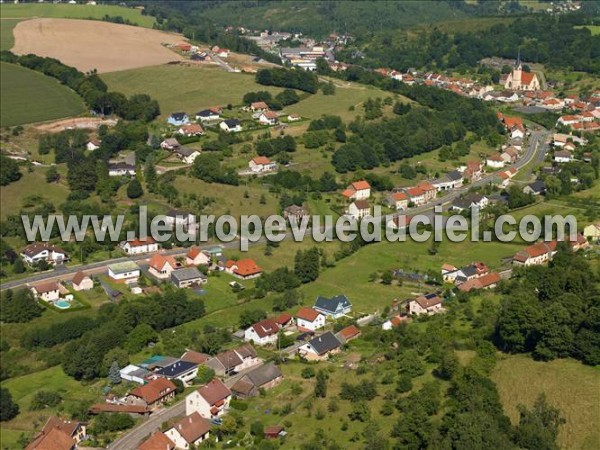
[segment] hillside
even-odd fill
[[[0,66],[0,93],[2,100],[2,107],[0,111],[0,123],[2,127],[56,119],[81,114],[85,109],[83,103],[78,95],[52,78],[28,69],[15,65],[2,62]]]

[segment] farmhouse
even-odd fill
[[[263,361],[258,357],[254,348],[250,344],[246,344],[240,347],[220,353],[208,360],[205,365],[214,370],[217,376],[228,376],[261,363]]]
[[[220,123],[220,128],[224,131],[228,133],[233,132],[240,132],[243,130],[239,121],[235,119],[227,119]]]
[[[156,241],[150,237],[143,239],[135,239],[131,241],[126,241],[121,243],[121,247],[126,254],[134,255],[153,252],[158,251],[159,245]]]
[[[174,450],[175,446],[174,442],[170,439],[161,431],[156,431],[145,441],[136,449],[139,450]]]
[[[273,171],[277,169],[277,163],[273,162],[268,158],[263,156],[257,156],[250,161],[248,165],[249,165],[249,169],[253,172],[258,173],[265,172],[269,172]]]
[[[273,319],[265,319],[254,324],[244,331],[244,340],[247,342],[252,342],[257,345],[261,346],[276,343],[278,338],[278,333],[280,329],[279,325]]]
[[[361,219],[365,217],[370,216],[371,212],[370,205],[367,200],[356,200],[350,204],[347,210],[346,214],[351,217],[357,220]]]
[[[340,353],[342,344],[335,336],[332,332],[327,332],[312,339],[298,349],[298,354],[302,357],[310,361],[315,361],[328,359],[330,355]]]
[[[132,405],[141,405],[153,409],[170,400],[175,397],[176,387],[173,382],[165,378],[158,378],[151,381],[147,384],[133,389],[125,398],[126,403]]]
[[[113,280],[119,282],[129,283],[133,283],[137,281],[140,275],[140,268],[135,262],[129,261],[124,262],[112,264],[108,266],[108,276]]]
[[[247,398],[257,396],[259,393],[259,389],[268,390],[278,385],[283,379],[283,374],[279,368],[274,362],[269,362],[249,372],[238,380],[231,388],[232,392],[239,398]]]
[[[200,120],[201,122],[205,122],[214,121],[220,119],[220,114],[216,112],[211,109],[207,109],[197,112],[195,116],[196,120]]]
[[[334,319],[337,319],[351,313],[352,306],[348,298],[344,295],[338,295],[331,298],[327,298],[322,296],[318,296],[312,309],[314,309]]]
[[[210,257],[199,248],[200,247],[192,246],[188,251],[186,255],[186,263],[188,266],[193,265],[195,266],[200,265],[210,265]]]
[[[362,200],[370,198],[371,188],[368,182],[364,180],[360,180],[352,183],[341,193],[350,200]]]
[[[27,264],[34,264],[40,261],[45,261],[50,264],[61,264],[66,261],[68,261],[68,254],[63,250],[47,243],[39,243],[35,242],[27,246],[22,250],[20,255]]]
[[[25,450],[73,450],[86,436],[86,427],[83,423],[73,420],[66,420],[53,416],[48,419],[41,432],[37,434],[34,438],[25,448]]]
[[[198,286],[203,284],[207,282],[207,277],[195,267],[191,267],[187,268],[182,268],[172,271],[171,276],[171,280],[174,285],[178,288],[187,288],[193,286]]]
[[[189,137],[196,136],[200,136],[204,134],[204,131],[201,125],[197,124],[189,124],[181,127],[177,130],[177,133],[184,136]]]
[[[75,275],[72,280],[73,289],[77,291],[88,290],[92,289],[94,285],[93,281],[90,276],[89,276],[82,271],[78,271]]]
[[[409,302],[409,313],[417,315],[425,314],[432,315],[437,313],[443,311],[442,300],[437,294],[433,293],[417,297]]]
[[[556,253],[557,241],[552,241],[548,242],[540,242],[527,247],[515,254],[512,261],[514,265],[522,266],[539,265],[544,264],[551,260]]]
[[[194,445],[194,448],[202,442],[209,438],[211,426],[210,422],[202,417],[197,413],[193,413],[193,414],[185,417],[179,421],[172,427],[165,432],[165,434],[175,445],[176,449],[187,449]]]
[[[175,259],[173,256],[164,255],[158,254],[154,254],[149,262],[149,272],[157,278],[162,279],[166,279],[170,277],[173,271],[181,266]]]
[[[221,416],[227,411],[232,395],[231,390],[221,381],[216,377],[207,384],[197,389],[186,396],[185,404],[186,416],[196,413],[207,419],[212,419]]]
[[[184,112],[176,112],[171,114],[167,120],[167,121],[170,125],[177,126],[185,125],[189,123],[189,119],[188,115]]]
[[[303,332],[308,330],[309,331],[315,331],[325,326],[325,315],[316,310],[311,308],[303,307],[295,315],[296,319],[296,323],[299,331]]]
[[[225,271],[239,278],[244,279],[249,279],[259,277],[262,273],[262,269],[258,266],[254,260],[250,259],[241,259],[243,260],[235,261],[231,260],[227,261],[225,267]]]
[[[260,114],[260,115],[258,119],[259,123],[263,124],[264,125],[276,125],[279,121],[279,116],[276,112],[272,111],[265,111]]]

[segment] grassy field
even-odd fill
[[[600,372],[596,369],[585,366],[573,360],[557,360],[549,362],[535,362],[529,356],[518,356],[506,356],[498,364],[492,376],[497,385],[505,411],[513,423],[518,423],[517,404],[523,404],[530,408],[539,394],[545,393],[549,403],[558,408],[566,420],[560,431],[558,441],[562,449],[597,449],[600,441],[600,429],[590,424],[600,423]]]
[[[217,67],[190,67],[170,65],[164,65],[103,74],[102,78],[108,85],[110,90],[121,92],[127,95],[139,93],[146,93],[158,100],[161,108],[162,115],[167,116],[172,112],[185,111],[191,114],[208,107],[231,104],[240,106],[244,94],[251,91],[266,90],[277,94],[281,89],[258,85],[254,80],[254,75],[235,73],[228,73]]]
[[[98,5],[80,5],[27,3],[29,4],[2,4],[0,7],[0,14],[3,19],[15,18],[18,19],[24,19],[37,17],[54,18],[95,19],[101,19],[106,15],[113,16],[120,16],[129,21],[140,26],[151,28],[155,21],[154,17],[150,16],[142,15],[140,10],[132,8],[126,8],[118,6]]]
[[[13,47],[14,43],[13,29],[20,19],[2,19],[0,22],[0,50],[9,50]]]
[[[592,35],[594,36],[600,34],[600,25],[587,25],[585,26],[577,26],[574,28],[586,28],[590,30]]]
[[[5,63],[0,63],[0,93],[1,97],[0,126],[11,126],[73,116],[81,113],[86,110],[82,101],[76,93],[61,84],[55,79],[16,65]]]

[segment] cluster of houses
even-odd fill
[[[451,283],[455,285],[459,291],[465,292],[469,292],[473,290],[488,289],[494,288],[500,282],[501,278],[498,273],[490,271],[487,265],[482,262],[475,262],[466,266],[459,268],[449,264],[444,264],[441,270],[442,278],[445,283]]]
[[[552,259],[557,252],[558,240],[554,239],[555,240],[539,242],[526,247],[522,250],[518,252],[513,256],[512,261],[513,265],[518,266],[528,266],[545,264],[552,260]],[[566,241],[573,251],[586,250],[590,245],[584,234],[578,234],[575,239],[566,239]]]
[[[213,107],[208,109],[202,110],[196,113],[194,117],[197,125],[198,123],[205,124],[218,123],[221,130],[228,133],[234,133],[243,131],[240,121],[236,119],[226,119],[221,121],[223,109],[222,107]],[[176,133],[189,136],[198,136],[203,134],[204,132],[203,128],[191,127],[185,127],[188,125],[193,125],[189,115],[184,112],[174,112],[167,118],[167,122],[171,125],[178,128]]]
[[[79,444],[88,438],[85,424],[76,420],[67,420],[52,415],[47,421],[42,429],[23,450],[75,450]]]

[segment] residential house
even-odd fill
[[[521,125],[516,125],[510,129],[510,138],[515,139],[515,138],[522,139],[524,138],[525,134],[525,130],[523,126]]]
[[[91,277],[86,274],[82,271],[78,271],[75,275],[72,280],[72,285],[74,290],[78,291],[89,290],[94,287],[94,283]]]
[[[351,301],[344,295],[338,295],[331,298],[327,298],[322,296],[318,296],[312,309],[314,309],[333,319],[337,319],[350,313],[352,309]]]
[[[178,135],[179,134],[187,137],[198,136],[204,135],[205,132],[200,124],[189,124],[181,127],[177,130]]]
[[[489,205],[489,199],[485,196],[480,194],[472,193],[457,199],[452,202],[451,209],[456,211],[461,212],[465,210],[474,208],[483,209]]]
[[[335,334],[335,338],[336,337],[340,343],[344,344],[361,336],[361,330],[354,325],[351,325],[344,328]]]
[[[187,417],[195,412],[207,419],[212,419],[223,415],[228,410],[232,394],[231,390],[218,378],[214,378],[210,382],[187,395],[185,401],[185,409]]]
[[[259,364],[263,361],[258,356],[253,346],[249,344],[245,344],[240,347],[220,353],[206,361],[205,365],[213,370],[217,376],[229,376]]]
[[[564,115],[566,116],[561,116],[557,121],[557,125],[570,126],[577,124],[581,121],[581,117],[576,115]]]
[[[85,424],[75,420],[66,420],[53,416],[48,419],[41,432],[37,434],[34,438],[25,448],[25,450],[75,450],[80,442],[87,437]]]
[[[193,286],[199,286],[207,282],[207,277],[195,267],[189,267],[187,268],[182,268],[172,271],[171,275],[170,275],[172,283],[178,288],[187,288]]]
[[[441,270],[441,272],[442,278],[444,282],[454,282],[458,273],[458,268],[450,264],[443,264]]]
[[[240,132],[243,130],[239,121],[235,119],[227,119],[223,121],[222,121],[219,126],[224,131],[228,133],[233,132]]]
[[[283,374],[277,365],[273,362],[269,362],[249,372],[240,378],[231,388],[232,392],[239,398],[248,398],[257,396],[260,389],[267,390],[277,386],[283,379]]]
[[[257,156],[250,161],[248,165],[249,165],[249,169],[253,172],[258,173],[265,172],[269,172],[273,171],[277,169],[277,163],[273,162],[268,158],[263,156]]]
[[[462,174],[459,170],[454,170],[449,172],[439,179],[438,180],[434,180],[431,184],[435,187],[437,191],[442,191],[454,189],[462,187],[464,179]]]
[[[370,203],[366,200],[356,200],[350,204],[347,210],[346,214],[354,219],[359,220],[363,218],[371,215]]]
[[[308,217],[309,213],[307,209],[303,206],[294,205],[290,205],[283,210],[284,218],[290,220],[294,219],[297,221],[301,221],[304,217]]]
[[[175,209],[171,209],[166,213],[164,218],[165,224],[175,228],[175,226],[188,227],[194,220],[194,215],[186,211],[179,210]]]
[[[91,139],[86,145],[86,149],[89,151],[93,151],[99,149],[101,144],[101,141],[97,139]]]
[[[386,199],[386,203],[387,203],[389,207],[398,210],[405,210],[408,208],[409,198],[404,192],[391,192]]]
[[[481,277],[472,279],[465,282],[459,285],[458,289],[463,292],[469,292],[475,290],[490,289],[496,287],[501,280],[499,273],[491,272]]]
[[[400,314],[398,314],[385,321],[382,325],[382,330],[387,331],[391,330],[392,329],[401,325],[402,323],[407,321],[407,318],[399,315]]]
[[[165,432],[165,435],[174,443],[176,448],[186,450],[193,446],[197,446],[210,437],[211,423],[206,419],[202,417],[197,413],[193,413],[193,414],[185,417],[177,422]]]
[[[136,388],[129,392],[125,399],[126,404],[133,405],[138,405],[145,406],[151,409],[155,409],[167,401],[171,400],[175,397],[176,389],[176,385],[171,381],[165,378],[160,377],[150,381],[146,384]]]
[[[278,337],[278,333],[280,329],[279,325],[273,319],[265,319],[254,324],[244,331],[244,340],[247,342],[252,342],[256,345],[260,345],[260,346],[277,343]]]
[[[423,314],[432,315],[437,313],[443,311],[442,303],[442,299],[435,293],[423,295],[409,301],[409,314],[419,315]]]
[[[332,332],[327,332],[312,339],[298,348],[298,354],[305,359],[311,361],[327,360],[330,356],[341,352],[342,343],[340,342]]]
[[[109,163],[108,168],[108,176],[134,176],[136,173],[136,166],[132,164],[125,162],[118,162],[114,163]]]
[[[229,49],[224,48],[220,48],[215,46],[215,47],[212,48],[213,53],[217,56],[221,58],[228,58],[230,51]]]
[[[149,262],[149,272],[157,278],[162,279],[166,279],[170,277],[172,272],[177,268],[181,267],[181,264],[177,262],[173,256],[158,254],[154,254]]]
[[[211,261],[210,256],[202,251],[199,247],[193,246],[188,251],[186,254],[186,265],[190,266],[191,265],[195,266],[202,265],[209,265]]]
[[[174,150],[175,155],[184,163],[187,164],[193,164],[195,160],[200,154],[200,150],[184,147],[179,147]]]
[[[489,156],[488,156],[486,160],[486,165],[493,168],[503,168],[506,162],[505,161],[499,154],[494,154]]]
[[[170,439],[161,431],[155,431],[149,438],[137,447],[137,450],[175,450],[175,443]]]
[[[543,100],[540,106],[541,107],[550,111],[557,111],[561,110],[565,106],[565,102],[562,100],[554,98],[549,98],[544,100]]]
[[[184,112],[177,112],[173,113],[168,117],[167,122],[171,125],[176,126],[180,126],[185,125],[189,123],[189,119],[188,115]]]
[[[513,257],[512,263],[515,265],[521,266],[540,265],[549,262],[556,253],[557,241],[551,241],[547,242],[541,242],[531,245],[516,253]]]
[[[545,195],[546,190],[545,183],[541,180],[536,180],[523,188],[523,192],[527,194],[531,194],[535,196],[540,195]]]
[[[291,314],[287,313],[288,312],[283,312],[277,317],[273,319],[281,329],[288,329],[294,325],[294,320]]]
[[[253,112],[260,112],[267,111],[269,110],[269,106],[264,102],[262,101],[258,101],[260,102],[255,102],[251,103],[249,109]]]
[[[124,262],[116,263],[108,265],[108,276],[114,281],[126,283],[136,283],[140,275],[140,268],[135,262],[131,261],[126,261]]]
[[[511,89],[517,91],[535,91],[541,88],[540,82],[536,74],[532,72],[527,72],[523,70],[521,62],[519,60],[516,65],[506,78],[504,85],[505,89]]]
[[[465,170],[463,171],[463,175],[464,179],[469,180],[472,184],[472,182],[477,181],[481,179],[483,175],[483,164],[479,161],[468,161]]]
[[[172,137],[173,138],[167,138],[162,141],[160,145],[162,149],[169,150],[175,150],[175,149],[180,147],[180,144],[176,138]]]
[[[325,326],[326,319],[325,315],[316,310],[311,308],[303,307],[295,315],[296,319],[296,323],[299,331],[303,332],[308,330],[311,331],[315,331]]]
[[[264,111],[259,115],[258,120],[261,124],[270,126],[278,124],[279,120],[279,116],[276,112],[272,111]]]
[[[250,259],[243,259],[238,261],[228,260],[225,266],[225,271],[239,278],[244,279],[249,279],[259,277],[262,273],[262,268],[259,267],[254,260]]]
[[[187,349],[183,354],[179,360],[184,361],[195,363],[200,366],[204,364],[211,359],[211,356],[207,354]]]
[[[599,241],[600,239],[600,222],[597,223],[588,225],[584,228],[583,233],[584,237],[593,241]]]
[[[370,198],[371,189],[370,184],[365,180],[361,180],[359,181],[353,182],[341,193],[350,200],[362,200]]]
[[[159,245],[152,237],[148,237],[144,239],[136,239],[129,241],[122,242],[120,246],[126,254],[133,255],[155,252],[159,250]]]
[[[196,378],[198,370],[198,365],[192,362],[179,360],[154,372],[155,375],[172,380],[176,379],[182,381],[186,386]]]
[[[421,189],[424,193],[425,197],[425,202],[427,202],[431,201],[435,199],[437,195],[437,187],[432,184],[426,181],[421,181],[421,182],[417,184],[417,187]],[[462,184],[462,175],[460,175],[460,173],[456,171],[460,177],[461,182]]]
[[[195,116],[196,120],[200,120],[202,122],[207,122],[214,121],[220,119],[220,114],[215,111],[211,109],[207,109],[197,112]]]
[[[567,150],[555,150],[553,160],[557,163],[568,163],[572,161],[572,155],[571,151]]]
[[[50,264],[57,265],[69,260],[68,254],[64,250],[44,242],[40,243],[36,242],[27,246],[21,251],[20,255],[27,264],[34,264],[40,261],[45,261]]]
[[[414,206],[419,206],[423,205],[427,202],[426,197],[426,193],[422,188],[418,187],[411,187],[404,190],[404,191],[409,198],[409,204],[412,204]]]
[[[40,299],[44,301],[52,303],[60,299],[60,287],[58,283],[54,282],[48,282],[44,283],[41,283],[32,287],[31,290],[35,298]]]
[[[288,122],[293,122],[301,120],[302,118],[300,115],[296,114],[289,114],[287,118]]]

